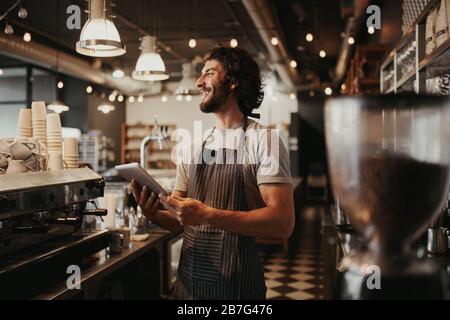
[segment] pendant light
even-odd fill
[[[69,111],[69,107],[59,100],[57,99],[47,106],[47,109],[56,112],[54,113],[59,113],[59,114],[63,112]]]
[[[156,52],[156,38],[152,36],[144,36],[141,41],[141,53],[137,61],[135,69],[132,73],[132,77],[137,80],[150,81],[160,81],[168,79],[169,75],[166,73],[166,69],[163,61],[159,53]]]
[[[59,65],[59,54],[57,51],[56,58],[56,64],[54,72],[54,77],[56,85],[56,98],[52,103],[47,106],[47,109],[55,112],[60,114],[60,113],[64,112],[69,111],[69,107],[62,102],[62,93],[64,85],[64,84],[58,73]]]
[[[111,57],[123,55],[126,51],[126,49],[114,24],[110,19],[111,7],[111,0],[90,0],[88,12],[89,17],[82,30],[80,35],[80,39],[76,44],[76,51],[81,54],[88,56],[99,57]]]

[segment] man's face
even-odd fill
[[[200,77],[197,81],[197,86],[200,90],[201,94],[200,108],[203,113],[211,113],[217,111],[226,102],[230,92],[228,86],[227,82],[225,79],[225,72],[221,64],[216,60],[208,60],[205,64]]]

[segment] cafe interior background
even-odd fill
[[[324,120],[324,103],[329,97],[413,93],[449,94],[448,56],[450,44],[450,0],[311,0],[133,0],[129,1],[79,0],[1,0],[0,7],[0,136],[6,145],[22,144],[32,148],[25,159],[6,159],[0,173],[0,297],[27,299],[169,299],[176,273],[182,236],[168,232],[147,221],[137,208],[126,182],[113,168],[119,164],[139,162],[169,191],[174,185],[175,165],[171,159],[172,149],[177,142],[170,138],[176,129],[185,129],[194,136],[194,121],[200,121],[203,129],[213,126],[213,118],[199,111],[200,96],[195,82],[203,66],[202,56],[219,42],[247,49],[260,65],[265,85],[259,123],[278,130],[289,152],[295,197],[296,225],[293,235],[287,239],[270,238],[256,239],[264,265],[268,299],[304,300],[341,298],[339,289],[346,285],[341,263],[364,243],[334,196],[327,165]],[[439,261],[442,275],[434,289],[444,286],[444,274],[448,271],[448,204],[444,202],[438,222],[431,223],[415,244],[421,257]],[[71,288],[66,280],[79,265],[81,288]],[[35,160],[23,170],[22,165],[10,161],[25,162]]]

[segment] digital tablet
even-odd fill
[[[115,166],[120,175],[130,182],[134,178],[141,187],[146,186],[153,192],[157,194],[163,193],[161,194],[168,196],[170,195],[153,177],[137,163],[132,163],[128,164],[120,165]]]

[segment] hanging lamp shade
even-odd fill
[[[110,0],[91,0],[89,3],[89,9],[88,11],[89,17],[82,29],[79,40],[76,44],[76,51],[81,54],[88,56],[99,57],[111,57],[123,55],[126,51],[125,45],[122,42],[118,31],[113,22],[109,19],[110,15]]]
[[[137,80],[148,81],[161,81],[170,78],[166,71],[165,65],[160,55],[156,51],[156,38],[151,36],[144,36],[142,39],[140,48],[141,52],[136,64],[135,69],[132,73],[132,78]]]
[[[106,114],[110,112],[115,110],[115,106],[111,104],[107,103],[101,103],[97,108],[97,110],[102,112]]]
[[[69,111],[69,107],[59,100],[57,99],[47,106],[47,109],[55,112],[59,114],[63,112]]]

